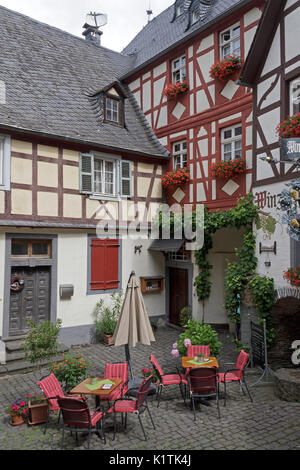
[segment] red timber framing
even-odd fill
[[[223,19],[187,42],[183,43],[170,52],[126,80],[158,137],[172,154],[174,143],[187,140],[188,165],[191,175],[191,183],[182,187],[184,195],[179,202],[184,203],[203,203],[212,210],[231,208],[236,204],[237,199],[251,189],[252,157],[252,90],[235,84],[239,77],[239,71],[223,83],[210,78],[209,71],[210,66],[220,60],[220,33],[235,24],[240,24],[240,37],[241,57],[243,61],[249,49],[265,3],[265,1],[255,1]],[[212,164],[221,160],[221,130],[238,124],[242,125],[242,156],[247,162],[247,173],[239,176],[235,181],[217,180],[211,175],[209,170]],[[172,80],[172,62],[184,54],[186,58],[186,69],[189,91],[174,100],[167,99],[162,91]],[[177,201],[172,196],[174,191],[167,190],[168,201],[172,204]],[[167,170],[173,169],[173,159],[171,159]]]

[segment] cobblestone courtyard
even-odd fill
[[[91,450],[300,450],[300,403],[289,403],[281,401],[274,396],[272,385],[257,386],[250,388],[253,399],[253,404],[242,393],[236,384],[228,385],[228,400],[225,408],[221,399],[221,420],[218,419],[215,401],[210,407],[202,406],[197,415],[197,421],[193,422],[193,414],[189,407],[185,407],[177,385],[163,391],[159,409],[154,395],[149,398],[149,406],[157,429],[154,431],[146,413],[142,417],[148,437],[148,442],[142,441],[142,432],[136,416],[129,416],[126,432],[119,425],[116,440],[112,442],[112,416],[106,420],[106,446],[94,434],[91,439]],[[61,430],[54,414],[45,436],[43,426],[30,427],[25,424],[19,427],[10,427],[8,415],[4,411],[14,399],[40,391],[35,384],[38,376],[36,371],[25,374],[0,378],[0,450],[59,450],[61,445]],[[173,344],[178,338],[178,330],[164,326],[156,332],[156,342],[150,347],[140,345],[130,352],[136,376],[140,376],[140,369],[149,366],[149,356],[152,351],[167,371],[175,370],[176,363],[170,354]],[[92,362],[94,368],[103,373],[106,362],[124,361],[124,348],[105,347],[104,345],[90,345],[76,348]],[[235,362],[236,350],[228,333],[220,333],[220,339],[223,344],[219,361],[221,370],[232,367],[230,363]],[[66,435],[65,448],[69,450],[87,450],[87,439],[79,436],[79,443],[68,432]],[[257,371],[250,370],[247,375],[248,384],[255,383],[259,376]]]

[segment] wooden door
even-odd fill
[[[180,325],[180,313],[183,308],[189,305],[188,292],[188,270],[184,269],[173,268],[169,268],[169,319],[170,323],[176,325]]]
[[[38,267],[36,268],[12,268],[11,275],[20,275],[24,280],[24,289],[20,292],[11,292],[10,299],[10,309],[9,332],[9,336],[14,336],[26,334],[28,331],[28,320],[32,319],[38,324],[50,320],[50,302],[51,280],[51,267]]]

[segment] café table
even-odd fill
[[[74,395],[87,396],[87,395],[95,397],[95,405],[96,409],[100,407],[100,403],[101,397],[109,395],[113,391],[124,382],[120,379],[110,379],[98,378],[98,381],[94,384],[92,383],[92,379],[88,378],[74,388],[70,391],[70,395]],[[98,435],[103,441],[104,437],[103,430],[99,429]],[[107,384],[112,386],[110,388],[106,388]]]

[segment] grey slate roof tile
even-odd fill
[[[151,60],[172,48],[177,44],[187,39],[194,34],[196,34],[218,20],[224,15],[229,14],[234,9],[251,2],[251,0],[215,0],[205,16],[196,23],[188,28],[189,17],[188,13],[181,15],[172,22],[174,15],[174,4],[169,7],[147,24],[127,46],[123,49],[122,53],[129,55],[134,58],[134,64],[130,71],[137,69]],[[189,8],[193,9],[199,2],[199,0],[194,0]]]
[[[0,106],[0,125],[31,131],[35,133],[49,135],[102,146],[108,148],[127,151],[145,155],[168,158],[168,152],[154,135],[135,99],[126,86],[122,85],[118,79],[130,65],[132,61],[129,57],[92,44],[85,40],[12,11],[0,6],[0,79],[6,83],[6,104]],[[95,102],[95,95],[113,82],[119,83],[125,96],[125,128],[101,123],[98,116],[99,108]]]

